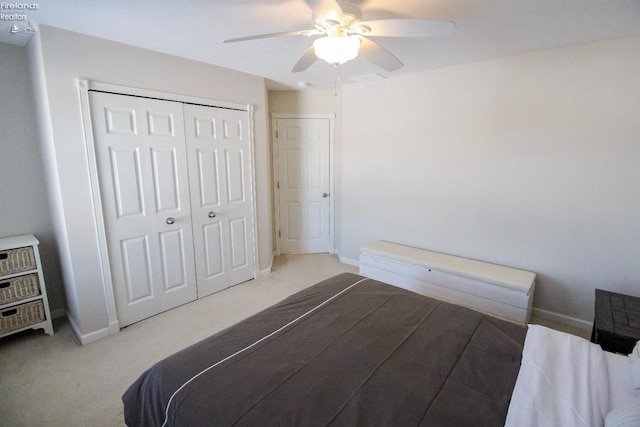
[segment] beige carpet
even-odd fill
[[[64,319],[54,321],[55,336],[49,338],[41,331],[26,331],[0,340],[0,426],[124,426],[121,397],[126,388],[146,369],[161,359],[283,299],[293,293],[326,278],[345,271],[357,272],[357,268],[340,263],[335,256],[320,254],[276,257],[271,274],[237,286],[169,311],[125,328],[120,333],[84,346],[79,345],[70,327]]]

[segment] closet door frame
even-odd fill
[[[249,104],[241,104],[162,92],[92,81],[84,79],[77,79],[77,84],[81,105],[82,120],[92,196],[95,222],[100,255],[100,264],[102,281],[107,307],[109,334],[119,333],[120,329],[117,313],[107,245],[107,238],[99,183],[98,166],[94,142],[89,99],[89,91],[97,91],[108,92],[116,94],[134,96],[193,104],[244,111],[248,113],[248,126],[251,160],[250,164],[251,188],[251,202],[253,222],[254,245],[252,249],[252,253],[254,260],[254,277],[258,277],[258,269],[259,263],[257,245],[258,247],[255,171],[255,143],[253,122],[254,108]]]

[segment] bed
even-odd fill
[[[598,404],[594,411],[591,404],[573,407],[567,396],[574,392],[565,379],[559,384],[553,381],[553,369],[564,369],[579,359],[572,351],[576,343],[565,344],[564,335],[541,327],[527,327],[497,319],[470,309],[440,301],[358,275],[347,273],[320,282],[241,322],[161,361],[142,374],[123,395],[125,423],[130,426],[326,426],[412,425],[451,426],[554,425],[539,423],[553,420],[557,412],[588,422],[597,420],[600,425],[614,406],[630,403],[633,388],[628,376],[629,361],[624,357],[609,359],[603,353],[604,372],[590,381],[582,381],[596,359],[589,353],[586,367],[571,370],[579,379],[580,393],[589,394],[610,383],[608,363],[615,366],[625,383],[597,394]],[[569,363],[538,349],[551,336],[558,341],[557,348],[569,347]],[[557,391],[564,401],[559,405],[554,398],[538,401],[536,387],[548,394]]]

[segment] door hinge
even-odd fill
[[[281,232],[279,229],[278,236],[279,237],[281,237]]]
[[[281,183],[277,182],[277,189],[280,189],[280,184]]]
[[[276,138],[278,138],[278,130],[276,130],[275,133]]]

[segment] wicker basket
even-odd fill
[[[40,295],[39,283],[37,274],[34,273],[15,277],[5,280],[0,280],[0,305],[2,305],[21,300]]]
[[[0,275],[7,275],[17,273],[24,271],[33,270],[37,268],[33,247],[30,246],[24,247],[0,251]]]
[[[38,300],[33,302],[19,305],[0,310],[0,334],[2,334],[44,321],[45,317],[44,308],[42,300]]]

